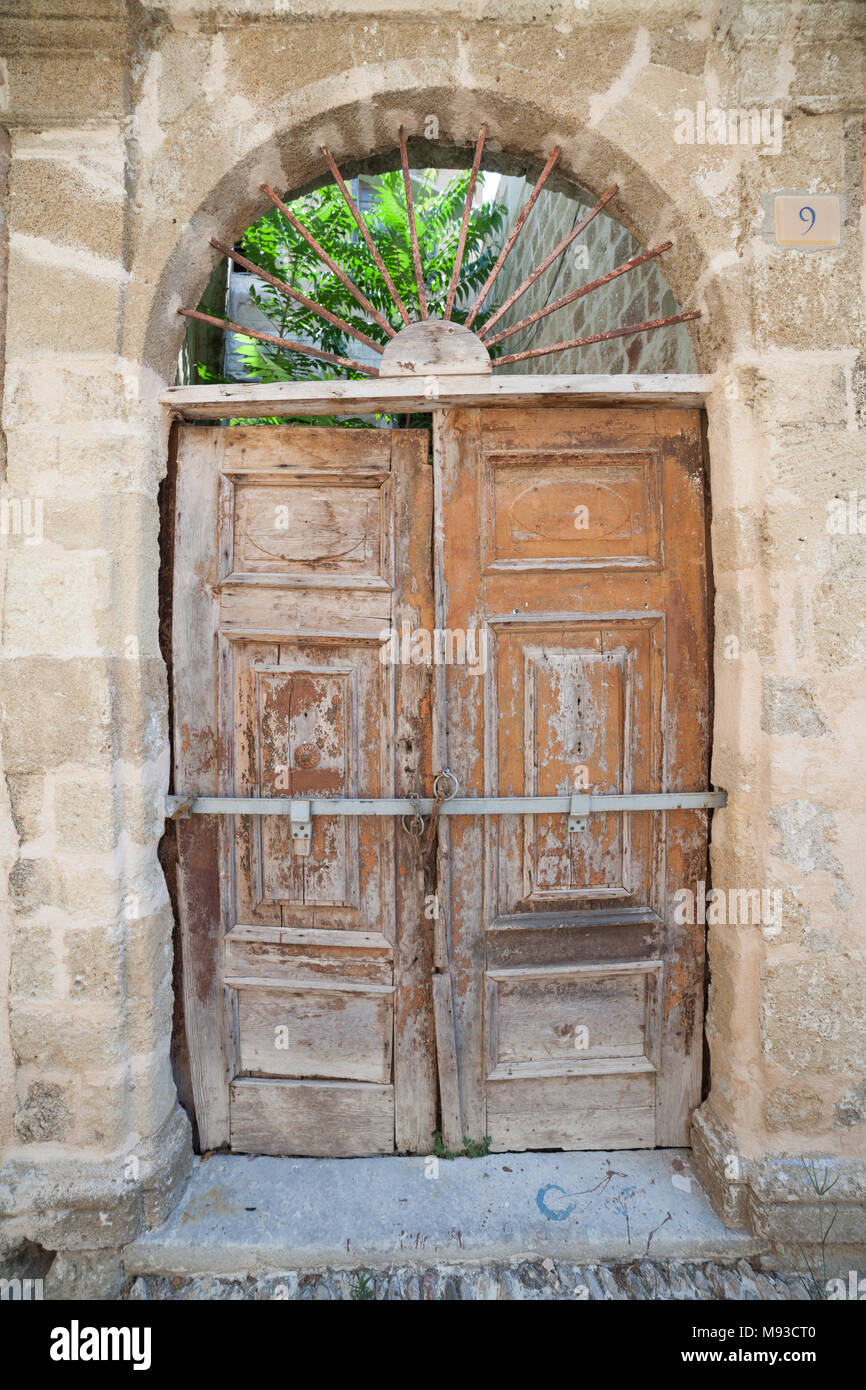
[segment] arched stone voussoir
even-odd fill
[[[664,275],[683,308],[705,308],[711,298],[714,316],[727,318],[724,290],[710,284],[710,261],[719,244],[722,224],[713,208],[679,169],[677,189],[669,186],[678,167],[665,150],[658,152],[657,167],[639,163],[629,146],[564,112],[553,89],[518,99],[480,85],[467,89],[430,81],[430,62],[425,61],[413,85],[405,63],[363,69],[362,92],[350,72],[321,81],[253,114],[245,126],[212,141],[205,162],[185,169],[175,198],[165,205],[165,219],[152,204],[148,212],[149,234],[141,237],[130,280],[130,303],[138,301],[137,327],[131,322],[125,338],[125,356],[138,358],[170,381],[186,325],[175,310],[197,303],[219,255],[209,244],[211,235],[229,243],[271,206],[260,184],[273,181],[288,197],[305,192],[331,179],[320,146],[326,143],[346,176],[397,166],[397,129],[403,123],[415,161],[466,167],[482,123],[488,126],[484,165],[508,173],[536,173],[557,144],[563,149],[550,188],[566,191],[570,185],[596,197],[614,181],[621,188],[610,209],[642,246],[663,237],[675,243],[664,259]],[[712,331],[690,324],[701,370],[712,370],[717,345],[729,337],[726,323],[716,323]],[[181,130],[169,131],[153,163],[152,176],[163,183],[158,164],[178,162],[179,149],[196,144],[187,122]],[[632,104],[616,125],[638,132],[652,114]],[[432,112],[438,122],[438,140],[425,138],[425,123]],[[257,139],[244,151],[242,137],[247,126]]]

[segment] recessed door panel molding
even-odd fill
[[[346,981],[242,980],[227,976],[238,1020],[239,1074],[349,1080],[390,1084],[393,1031],[393,985],[370,985]]]
[[[495,615],[490,621],[486,734],[487,795],[567,795],[583,787],[610,794],[661,789],[664,754],[659,718],[664,686],[664,615],[589,614],[584,620],[564,612],[557,615]],[[579,908],[581,900],[654,901],[653,856],[646,843],[662,835],[660,816],[645,813],[591,813],[586,836],[567,835],[563,816],[547,815],[489,819],[485,923],[490,931],[519,911]],[[510,752],[516,744],[523,747],[523,768],[518,770]]]
[[[311,474],[295,480],[285,476],[261,478],[250,474],[224,478],[223,517],[228,536],[226,548],[228,567],[222,578],[236,581],[272,575],[282,580],[303,578],[327,586],[328,580],[338,577],[344,581],[388,583],[390,507],[388,474],[377,473],[350,479],[332,474]]]
[[[524,1076],[597,1074],[600,1063],[609,1063],[614,1071],[617,1059],[641,1060],[653,1071],[657,1064],[659,998],[662,966],[661,961],[644,961],[497,969],[486,971],[487,991],[488,1080]]]
[[[663,564],[658,452],[625,454],[561,451],[554,452],[494,453],[485,456],[486,569],[660,569]]]

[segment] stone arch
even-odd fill
[[[651,170],[633,156],[626,138],[616,143],[593,127],[569,123],[555,107],[509,97],[479,85],[461,91],[450,82],[413,87],[403,63],[362,70],[361,94],[347,102],[345,90],[358,91],[357,71],[322,81],[259,114],[246,149],[239,153],[223,138],[218,157],[207,162],[193,186],[178,234],[176,218],[143,244],[132,268],[130,293],[144,295],[134,341],[125,342],[125,355],[170,381],[185,327],[176,308],[197,301],[219,254],[208,245],[211,235],[228,242],[271,207],[259,185],[270,181],[295,197],[331,179],[319,147],[326,141],[347,177],[361,170],[391,167],[398,125],[404,123],[420,159],[467,166],[481,122],[489,126],[484,166],[510,172],[540,170],[555,143],[563,148],[552,189],[579,188],[597,196],[614,180],[620,185],[616,217],[642,246],[667,237],[675,242],[665,259],[665,277],[682,308],[703,308],[704,319],[689,326],[699,370],[713,371],[722,346],[730,339],[728,306],[713,274],[711,225],[717,220],[708,203],[696,208],[693,187],[686,198],[667,183],[670,168]],[[171,163],[197,142],[186,125],[160,147],[160,160]],[[431,112],[439,122],[439,141],[418,140]],[[628,124],[639,129],[642,113],[635,104]]]

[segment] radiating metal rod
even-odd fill
[[[466,197],[458,243],[453,266],[444,315],[445,320],[450,320],[460,271],[462,265],[471,211],[487,130],[486,125],[482,125],[476,146]]]
[[[366,224],[363,217],[342,177],[340,171],[327,146],[322,145],[321,149],[350,212],[370,252],[388,290],[405,324],[410,324],[410,317]]]
[[[270,186],[262,184],[262,189],[295,229],[307,242],[318,257],[349,291],[361,306],[383,329],[391,337],[396,336],[396,331],[387,320],[371,303],[317,241],[283,202]]]
[[[693,311],[664,318],[626,326],[603,333],[583,338],[554,343],[548,346],[536,348],[494,359],[493,365],[498,366],[517,361],[522,361],[559,351],[564,351],[619,337],[632,335],[662,327],[701,318],[701,311]]]
[[[212,237],[210,244],[229,258],[235,263],[271,284],[282,293],[295,300],[322,319],[362,342],[380,354],[384,351],[382,345],[286,283]]]
[[[618,192],[618,185],[614,184],[602,196],[590,211],[522,283],[496,311],[477,334],[483,341],[497,322],[516,301],[520,299],[545,270],[551,265],[586,228]]]
[[[183,316],[210,324],[227,332],[231,331],[247,337],[253,338],[284,349],[294,351],[337,365],[348,368],[369,376],[378,376],[378,370],[351,359],[315,348],[308,344],[280,337],[249,328],[229,320],[222,320],[214,316],[198,311],[182,308],[177,311]]]
[[[427,320],[429,316],[426,298],[414,210],[405,133],[402,124],[399,129],[398,136],[407,207],[408,220],[414,268],[419,300],[420,311],[422,320]]]
[[[565,306],[576,301],[615,279],[637,268],[642,264],[670,249],[673,243],[669,241],[627,260],[605,274],[548,304],[516,323],[507,327],[486,341],[488,347],[525,328]]]
[[[467,318],[465,326],[469,328],[480,310],[484,301],[520,234],[532,209],[540,194],[561,152],[560,147],[556,147],[547,162],[532,192],[505,243],[487,279],[478,294]]]

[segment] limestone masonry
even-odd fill
[[[826,1199],[837,1245],[866,1248],[866,505],[866,213],[864,209],[866,5],[855,0],[553,0],[305,1],[277,6],[270,0],[2,0],[0,83],[3,305],[3,595],[0,1000],[0,1237],[9,1248],[27,1239],[51,1251],[114,1253],[171,1212],[191,1171],[192,1137],[172,1068],[173,911],[158,854],[169,771],[169,707],[159,628],[160,482],[166,471],[170,420],[157,398],[174,381],[185,326],[177,307],[197,304],[217,259],[209,237],[231,244],[268,206],[262,183],[293,195],[323,179],[322,142],[350,175],[392,150],[402,122],[423,158],[426,118],[438,118],[439,144],[471,152],[483,121],[493,163],[533,180],[555,144],[563,146],[558,175],[592,201],[615,181],[622,238],[609,263],[670,238],[661,269],[675,305],[704,317],[629,358],[627,339],[550,371],[696,371],[710,378],[707,418],[715,611],[713,785],[727,789],[730,803],[713,817],[713,886],[781,891],[780,929],[709,923],[709,1093],[693,1122],[694,1159],[721,1215],[781,1247],[814,1240],[820,1211],[801,1158],[830,1165],[840,1179]],[[783,191],[841,196],[840,245],[814,251],[775,243],[771,199]],[[682,138],[702,102],[706,111],[770,113],[736,143]],[[528,266],[568,228],[566,222],[525,253]]]

